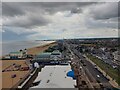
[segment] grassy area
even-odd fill
[[[105,62],[101,60],[96,57],[89,54],[87,54],[87,57],[91,60],[98,66],[108,74],[111,78],[115,79],[118,84],[120,85],[120,79],[119,74],[120,74],[117,69],[112,68],[112,66],[110,66],[110,65],[105,63]]]

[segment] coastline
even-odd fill
[[[29,74],[30,70],[26,71],[12,71],[2,72],[2,88],[10,88],[14,86],[22,80],[19,78],[22,78],[26,77],[26,74]],[[50,42],[52,43],[48,43],[43,45],[32,47],[27,49],[28,54],[35,55],[38,53],[43,52],[48,48],[51,46],[57,45],[56,44],[56,42]],[[27,66],[29,65],[25,65],[26,61],[30,59],[24,59],[22,60],[1,60],[2,64],[1,67],[2,65],[1,70],[1,71],[10,66],[11,65],[15,64],[14,63],[18,65],[21,65],[22,67]],[[11,74],[12,75],[15,74],[17,75],[16,79],[15,77],[14,80],[11,78]],[[12,79],[13,80],[13,84],[12,81]]]
[[[54,43],[56,41],[30,41],[32,42],[28,41],[24,42],[26,41],[21,41],[19,42],[20,41],[14,42],[12,44],[12,42],[1,44],[5,46],[1,47],[2,48],[1,51],[0,58],[1,58],[7,55],[11,52],[15,52],[20,50],[23,49],[21,50],[26,49],[28,50],[32,48],[44,46],[48,44]]]
[[[53,46],[57,43],[56,42],[52,42],[52,43],[45,44],[43,45],[30,48],[27,49],[27,53],[30,54],[34,55],[44,51],[51,46]]]

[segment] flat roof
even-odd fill
[[[49,58],[51,54],[52,53],[40,53],[35,56],[38,58]]]
[[[54,50],[51,54],[60,54],[62,53],[58,50]]]
[[[36,82],[40,81],[41,82],[37,85],[39,86],[35,86],[31,88],[75,88],[74,85],[76,85],[76,80],[74,80],[70,77],[67,77],[66,73],[67,75],[67,71],[68,73],[71,69],[71,66],[69,65],[58,65],[54,66],[46,66],[43,68],[42,69],[41,73],[40,71],[38,75],[38,76],[35,80],[34,82]]]
[[[36,55],[51,55],[51,53],[47,52],[43,52],[45,53],[39,53]]]
[[[21,54],[23,52],[11,52],[8,54]]]

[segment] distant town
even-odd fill
[[[75,88],[79,90],[87,88],[87,89],[91,89],[95,90],[97,88],[107,89],[111,90],[120,88],[120,76],[119,78],[120,72],[120,63],[119,56],[120,58],[119,47],[118,38],[100,38],[96,39],[65,39],[57,40],[54,42],[40,46],[35,47],[27,49],[28,48],[22,49],[24,50],[21,49],[15,52],[9,52],[9,54],[2,57],[2,63],[3,61],[2,68],[2,73],[3,77],[2,80],[3,86],[3,90],[7,88],[11,90],[21,89],[24,90],[30,89],[31,90],[35,88]],[[60,83],[64,81],[64,84]]]

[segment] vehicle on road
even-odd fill
[[[100,76],[101,75],[97,75],[98,79]]]

